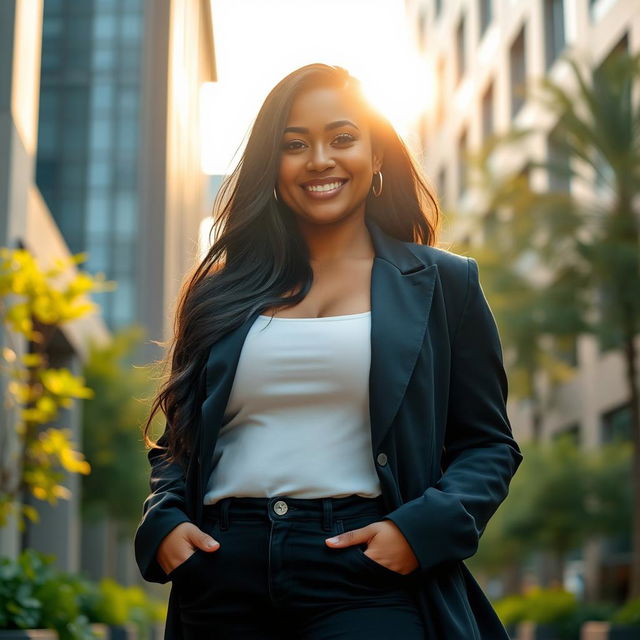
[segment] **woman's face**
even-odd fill
[[[331,88],[313,88],[300,93],[294,101],[281,143],[281,157],[277,187],[278,198],[282,200],[299,216],[310,223],[326,223],[333,222],[354,214],[364,214],[365,200],[371,187],[373,174],[382,168],[382,155],[373,152],[368,123],[345,91]]]

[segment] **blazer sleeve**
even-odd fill
[[[156,560],[157,549],[164,537],[180,523],[191,521],[184,511],[185,499],[185,484],[184,467],[177,462],[167,463],[161,449],[151,448],[147,455],[151,467],[150,476],[150,493],[144,501],[142,519],[136,531],[134,541],[135,556],[141,575],[147,582],[168,583],[167,575]],[[165,424],[165,431],[157,442],[164,447],[167,443],[167,424]]]
[[[385,516],[399,527],[417,557],[420,571],[424,572],[443,562],[464,560],[477,552],[479,540],[489,520],[507,495],[510,481],[523,459],[519,446],[514,439],[506,410],[508,388],[501,345],[495,321],[480,284],[477,261],[467,257],[467,290],[463,310],[452,340],[448,413],[442,458],[443,472],[435,486],[430,487],[420,496],[407,502]]]

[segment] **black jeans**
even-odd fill
[[[325,538],[381,520],[385,512],[381,498],[369,499],[353,495],[345,498],[300,499],[285,496],[268,498],[228,498],[204,507],[203,530],[220,542],[219,550],[210,552],[197,550],[169,574],[177,593],[185,640],[233,639],[270,640],[282,639],[321,640],[390,639],[423,640],[425,632],[415,598],[418,587],[418,571],[404,575],[385,567],[364,554],[365,544],[330,549],[325,543]]]

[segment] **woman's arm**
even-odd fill
[[[146,581],[164,583],[168,581],[167,575],[156,560],[156,553],[161,542],[169,532],[182,522],[192,522],[184,511],[185,499],[185,486],[184,467],[175,462],[168,465],[162,456],[164,449],[151,448],[147,455],[151,467],[150,476],[150,492],[143,505],[143,516],[135,535],[134,545],[136,560],[142,576]],[[157,442],[163,447],[167,445],[167,424],[165,430]]]
[[[418,560],[422,572],[443,562],[464,560],[476,552],[480,538],[489,520],[507,495],[509,483],[523,458],[512,432],[506,410],[508,384],[503,365],[502,349],[495,321],[480,285],[477,261],[467,257],[468,281],[465,305],[452,340],[452,356],[448,411],[443,458],[443,474],[435,485],[427,489],[423,495],[404,504],[384,517],[395,523],[408,541]]]

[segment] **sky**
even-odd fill
[[[418,150],[410,132],[417,116],[433,102],[429,93],[433,69],[428,60],[418,53],[405,17],[403,0],[211,0],[218,82],[205,84],[201,90],[200,117],[202,132],[202,167],[206,174],[228,175],[238,160],[251,125],[266,95],[280,79],[300,66],[314,62],[341,65],[361,80],[370,99],[391,121],[410,146]]]

